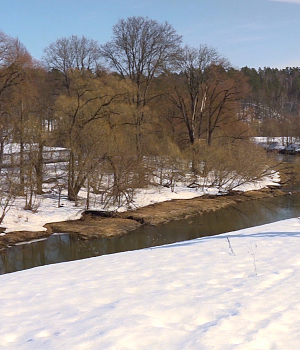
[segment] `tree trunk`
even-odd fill
[[[43,193],[42,187],[43,183],[43,144],[41,141],[39,144],[38,153],[37,162],[35,166],[37,183],[37,194],[40,195]]]
[[[25,185],[25,178],[24,159],[24,155],[25,147],[23,142],[21,138],[20,145],[20,160],[19,164],[20,172],[20,185],[21,193],[24,193]]]
[[[76,201],[77,199],[74,189],[74,175],[75,177],[74,170],[74,154],[72,150],[70,150],[69,160],[68,169],[68,199],[71,201]]]
[[[0,173],[1,175],[3,164],[4,148],[4,140],[1,134],[0,138],[1,136],[0,147]]]

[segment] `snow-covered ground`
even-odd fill
[[[14,231],[28,230],[29,231],[41,231],[46,230],[43,226],[48,222],[68,220],[80,218],[81,214],[85,209],[86,203],[87,191],[84,186],[80,192],[77,207],[74,203],[67,200],[66,182],[67,176],[67,164],[61,160],[67,158],[68,150],[64,148],[54,147],[44,147],[44,159],[49,161],[44,166],[44,172],[47,178],[43,186],[44,195],[36,196],[33,202],[33,210],[25,210],[25,197],[17,197],[0,226],[5,228],[4,234]],[[136,208],[159,202],[175,199],[189,199],[206,194],[210,194],[214,195],[228,190],[225,184],[222,188],[212,187],[213,179],[204,179],[198,178],[197,183],[202,187],[194,188],[189,188],[187,185],[194,181],[190,179],[191,174],[187,174],[183,182],[176,182],[174,190],[157,184],[158,178],[152,181],[153,185],[147,188],[137,189],[134,194],[133,200],[129,207]],[[227,186],[232,186],[236,190],[246,191],[256,189],[260,189],[270,185],[276,185],[280,180],[279,174],[274,172],[266,176],[263,180],[238,186],[243,180],[238,177],[236,179],[228,180]],[[112,210],[124,211],[130,208],[125,206],[118,207],[114,206],[105,206],[100,199],[102,194],[96,195],[91,192],[89,209],[96,210]],[[20,145],[15,143],[10,143],[5,145],[4,150],[4,163],[13,164],[12,158],[18,158],[20,153]],[[58,187],[62,188],[61,206],[58,208]],[[39,145],[25,145],[25,153],[32,147],[36,147]],[[5,197],[0,199],[0,214],[2,214],[1,206],[5,201]]]
[[[263,147],[268,150],[273,151],[292,152],[299,153],[300,151],[300,139],[295,137],[253,137],[254,142],[255,142]]]
[[[205,350],[219,349],[226,350],[238,350],[299,349],[300,340],[300,221],[296,218],[212,237],[198,239],[160,247],[97,257],[83,260],[46,266],[0,276],[0,348],[19,350],[87,349],[116,350],[131,349],[144,350],[155,349],[182,350],[186,349]]]
[[[58,208],[58,204],[57,195],[51,195],[47,194],[37,197],[35,201],[36,211],[24,210],[25,198],[18,198],[14,203],[10,210],[5,217],[1,226],[5,227],[7,232],[24,230],[35,231],[40,231],[44,230],[43,225],[48,222],[53,222],[79,218],[85,207],[86,192],[83,189],[79,194],[79,206],[75,206],[73,202],[66,200],[66,191],[63,191],[63,196],[61,201],[62,207]],[[154,186],[147,188],[138,190],[134,199],[134,205],[137,207],[145,206],[154,203],[174,199],[186,199],[200,196],[206,193],[213,194],[217,194],[220,189],[214,188],[206,188],[202,190],[193,188],[189,188],[184,184],[176,184],[174,193],[168,188],[161,186]],[[263,188],[269,185],[277,185],[280,179],[278,173],[274,173],[273,175],[267,176],[261,181],[255,183],[242,185],[235,189],[245,191]],[[90,209],[100,210],[102,208],[98,201],[93,201],[93,194],[92,196]],[[127,210],[124,206],[118,210]],[[110,211],[116,208],[110,207]]]
[[[299,138],[293,137],[280,137],[276,136],[278,137],[253,137],[253,140],[257,143],[261,142],[266,143],[278,142],[279,143],[282,145],[287,145],[291,143],[295,143],[300,141]]]

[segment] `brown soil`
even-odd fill
[[[266,189],[258,191],[251,191],[244,193],[235,192],[231,194],[220,196],[203,196],[185,200],[172,200],[143,207],[133,211],[128,211],[124,213],[120,213],[120,216],[124,218],[135,220],[143,224],[154,225],[164,224],[171,221],[183,219],[198,215],[207,212],[214,211],[242,202],[249,200],[256,199],[279,196],[285,194],[281,190],[275,189]]]
[[[60,222],[49,223],[45,225],[48,231],[52,233],[78,233],[80,238],[85,239],[103,237],[121,236],[125,234],[138,228],[141,224],[137,221],[121,218],[88,218],[87,217],[77,220],[72,220]]]
[[[110,237],[121,236],[136,229],[142,225],[158,225],[167,223],[171,221],[187,218],[211,211],[216,211],[222,208],[241,202],[257,199],[280,196],[287,194],[278,189],[264,189],[259,191],[237,192],[221,196],[203,196],[185,200],[172,200],[154,204],[135,210],[119,213],[110,214],[113,217],[103,217],[101,212],[92,212],[82,215],[82,219],[50,223],[45,225],[47,231],[37,232],[28,232],[26,231],[12,232],[0,237],[0,248],[20,242],[46,237],[54,233],[78,233],[81,239],[88,239],[98,237]]]

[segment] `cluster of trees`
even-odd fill
[[[258,69],[243,67],[242,70],[248,79],[250,87],[249,93],[244,97],[244,112],[248,114],[252,122],[253,126],[257,133],[263,136],[275,136],[296,137],[300,137],[300,107],[299,103],[300,99],[300,68],[297,67],[281,69],[271,68]]]
[[[130,203],[135,188],[144,186],[156,178],[163,184],[173,187],[175,182],[185,177],[188,172],[192,172],[191,185],[200,186],[206,183],[221,187],[227,184],[229,189],[244,181],[256,180],[265,173],[267,159],[264,153],[249,141],[251,134],[250,111],[253,106],[260,108],[266,101],[261,101],[261,89],[267,89],[263,83],[256,84],[257,77],[253,70],[246,68],[238,71],[214,49],[202,44],[198,47],[182,46],[181,38],[169,23],[162,23],[143,17],[132,17],[121,21],[114,26],[112,40],[102,45],[91,39],[75,36],[59,39],[45,48],[43,60],[39,62],[35,61],[19,41],[0,32],[0,165],[2,164],[4,145],[13,142],[19,145],[18,158],[11,171],[17,172],[19,193],[26,195],[26,204],[28,208],[32,207],[32,196],[43,192],[44,170],[43,149],[47,146],[60,146],[69,149],[66,183],[69,199],[76,201],[80,190],[85,185],[89,192],[100,193],[105,203]],[[199,184],[199,175],[205,180]]]

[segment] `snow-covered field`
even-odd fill
[[[300,297],[297,292],[300,286],[300,264],[299,247],[300,223],[297,218],[281,222],[222,235],[155,248],[110,255],[67,263],[51,265],[0,276],[0,349],[41,349],[45,350],[74,349],[128,350],[133,349],[179,349],[296,349],[300,341]],[[86,192],[80,191],[80,205],[76,207],[63,196],[60,209],[57,205],[57,195],[49,193],[36,198],[36,211],[24,211],[24,198],[17,199],[1,225],[6,227],[6,232],[17,230],[43,230],[43,225],[48,222],[79,218],[84,208]],[[169,188],[156,186],[136,192],[134,205],[138,207],[165,200],[191,198],[207,193],[217,194],[219,189],[209,188],[201,190],[187,188],[184,184],[177,184],[173,193]],[[263,181],[237,188],[243,190],[257,189],[276,184],[279,180],[278,174],[274,174]],[[95,206],[90,209],[102,209]]]
[[[45,350],[62,349],[140,350],[159,349],[178,350],[189,349],[282,350],[298,349],[300,341],[300,223],[297,218],[220,235],[155,248],[97,257],[78,261],[46,266],[0,276],[0,349],[41,349]]]

